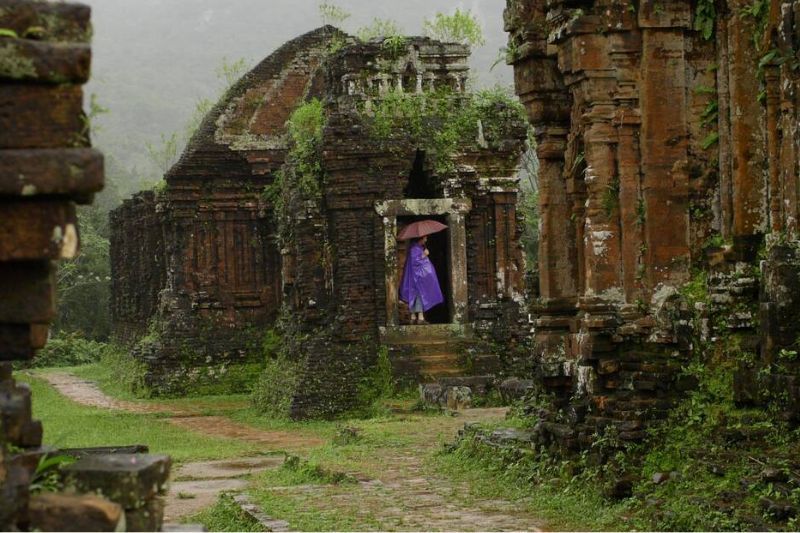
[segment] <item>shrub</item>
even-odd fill
[[[46,367],[56,367],[75,366],[99,362],[107,345],[103,343],[85,339],[80,333],[63,333],[49,340],[46,346],[37,353],[30,366],[39,368]]]
[[[151,396],[151,392],[145,383],[146,368],[145,364],[133,357],[126,348],[113,344],[105,344],[100,359],[100,364],[109,374],[105,380],[112,380],[125,391],[129,392],[135,397],[147,397]]]
[[[446,15],[442,13],[437,13],[433,19],[425,20],[423,27],[424,33],[429,36],[440,41],[447,42],[453,42],[478,46],[485,44],[485,40],[483,34],[480,23],[474,15],[468,10],[462,11],[458,9],[451,15]]]
[[[300,362],[289,360],[284,354],[273,357],[268,357],[260,376],[251,393],[251,400],[254,407],[258,412],[271,418],[287,418],[292,399],[299,382],[301,366]]]
[[[388,349],[382,345],[378,350],[376,364],[361,378],[358,388],[358,402],[359,406],[352,414],[356,416],[367,417],[379,416],[385,414],[386,409],[381,402],[390,398],[395,394],[395,381],[391,364],[388,354]]]

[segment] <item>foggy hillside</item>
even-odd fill
[[[182,130],[199,99],[216,97],[222,84],[215,72],[226,57],[229,61],[244,58],[251,67],[289,39],[322,25],[318,10],[319,0],[82,0],[93,7],[94,38],[93,76],[85,94],[96,94],[98,102],[110,111],[96,119],[95,144],[106,153],[109,177],[118,184],[121,194],[125,195],[158,178],[159,173],[147,156],[146,142],[159,144],[160,135]],[[506,39],[501,26],[505,0],[474,0],[462,2],[451,0],[341,0],[335,3],[353,15],[342,26],[351,33],[371,22],[375,17],[395,20],[407,34],[420,34],[423,21],[439,11],[451,14],[457,7],[469,9],[480,18],[487,44],[473,50],[473,76],[480,85],[511,84],[511,69],[502,63],[489,71]]]

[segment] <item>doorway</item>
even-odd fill
[[[427,244],[430,253],[429,257],[434,267],[441,290],[444,297],[444,302],[436,306],[425,313],[425,319],[432,324],[446,324],[452,322],[452,298],[451,289],[452,285],[450,277],[451,268],[450,247],[450,233],[449,229],[430,235]],[[443,224],[447,225],[448,221],[446,215],[409,215],[397,217],[398,230],[411,223],[423,220],[434,220]],[[409,241],[397,241],[397,248],[398,266],[397,273],[397,287],[400,287],[405,266]],[[401,323],[410,324],[410,313],[407,305],[400,303],[401,307],[399,311]]]

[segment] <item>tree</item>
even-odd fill
[[[426,19],[423,25],[423,30],[426,35],[442,42],[453,42],[475,46],[485,45],[485,41],[480,24],[476,17],[468,10],[463,11],[457,8],[452,15],[446,15],[440,12],[436,14],[433,19]]]
[[[323,2],[318,5],[318,11],[323,24],[324,25],[340,26],[351,16],[350,13],[335,4],[326,2]]]
[[[110,274],[108,220],[107,214],[103,209],[93,206],[86,206],[79,209],[78,217],[81,246],[79,254],[73,259],[59,263],[57,274],[58,298],[58,316],[53,327],[57,332],[78,333],[89,339],[107,340],[111,331],[110,306]]]
[[[389,19],[385,19],[375,18],[371,24],[358,29],[356,33],[359,39],[363,41],[368,41],[374,39],[384,38],[385,39],[397,37],[403,35],[403,30],[396,21]]]

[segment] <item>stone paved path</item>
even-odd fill
[[[504,500],[482,500],[466,502],[461,496],[467,493],[468,487],[437,476],[425,468],[424,461],[439,446],[438,435],[452,435],[467,422],[500,420],[505,415],[505,409],[472,409],[460,412],[458,417],[436,417],[435,423],[413,425],[413,429],[420,432],[412,445],[379,447],[360,464],[361,470],[349,472],[360,481],[355,485],[309,485],[259,488],[260,491],[273,491],[289,498],[310,512],[339,512],[364,518],[364,524],[358,529],[373,529],[415,531],[512,531],[539,530],[542,522],[520,509],[520,505]],[[117,400],[106,395],[93,383],[63,372],[40,375],[63,395],[83,405],[140,413],[165,413],[165,420],[186,429],[208,435],[238,439],[263,445],[266,452],[283,450],[301,454],[323,444],[322,440],[298,432],[264,431],[218,416],[203,416],[198,409],[153,403]],[[222,491],[244,491],[249,485],[248,476],[283,464],[282,454],[226,460],[190,463],[179,466],[175,471],[167,499],[165,519],[172,522],[193,514],[214,503]]]

